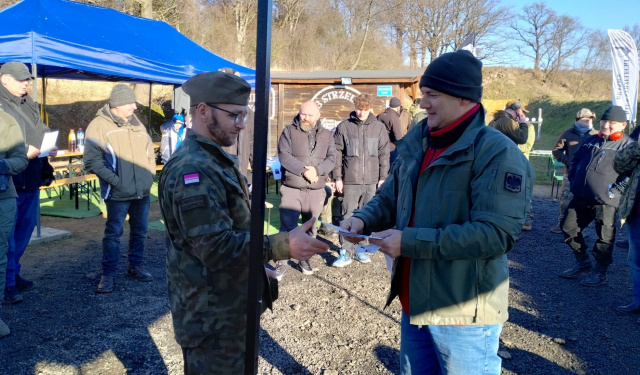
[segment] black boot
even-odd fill
[[[586,252],[574,252],[574,256],[576,257],[576,264],[572,267],[566,270],[560,274],[561,277],[569,279],[573,279],[576,278],[583,273],[586,273],[592,270],[592,265]]]
[[[606,272],[608,267],[600,264],[596,264],[596,265],[590,274],[583,279],[580,283],[582,286],[593,287],[600,286],[606,282]]]

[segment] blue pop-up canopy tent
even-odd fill
[[[156,83],[181,84],[193,75],[222,68],[233,68],[254,87],[255,71],[233,63],[210,52],[189,39],[165,22],[127,15],[112,9],[63,0],[24,0],[0,11],[0,62],[19,61],[28,65],[35,64],[38,76],[75,79],[125,80]]]

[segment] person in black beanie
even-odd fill
[[[576,259],[574,266],[561,273],[562,278],[573,279],[590,272],[580,283],[582,286],[593,287],[601,285],[606,281],[606,272],[613,261],[612,256],[616,231],[614,222],[621,196],[627,186],[629,177],[618,173],[614,168],[614,161],[617,154],[634,141],[622,132],[627,127],[627,114],[620,106],[612,106],[605,111],[601,117],[599,133],[584,138],[579,148],[574,153],[569,167],[568,176],[571,192],[573,196],[565,212],[564,218],[560,224],[567,244],[571,249]],[[598,238],[592,248],[592,253],[596,262],[594,267],[589,257],[582,231],[595,220],[596,234]]]
[[[370,202],[341,223],[342,228],[353,233],[371,234],[382,239],[371,238],[369,242],[380,246],[380,251],[394,259],[391,289],[387,304],[399,297],[403,311],[401,321],[400,374],[431,373],[469,374],[474,373],[501,374],[501,359],[497,354],[502,326],[508,317],[508,265],[506,253],[513,248],[529,210],[534,177],[533,169],[515,143],[495,129],[485,125],[485,110],[480,103],[482,95],[482,63],[467,50],[443,54],[430,63],[420,81],[422,96],[420,106],[427,111],[428,117],[412,128],[396,145],[399,155],[387,179]],[[356,242],[361,239],[346,237]]]

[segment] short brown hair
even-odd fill
[[[357,109],[365,108],[368,109],[372,108],[373,101],[371,95],[367,94],[360,94],[360,95],[354,98],[354,104]]]

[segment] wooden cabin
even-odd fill
[[[302,103],[309,100],[313,100],[319,105],[324,126],[331,129],[340,122],[348,118],[350,113],[354,110],[353,99],[360,94],[370,94],[374,100],[373,110],[376,115],[383,111],[392,97],[398,97],[405,108],[409,107],[415,98],[420,97],[419,82],[423,70],[372,70],[370,71],[326,71],[304,72],[272,72],[271,77],[270,120],[269,129],[268,156],[274,156],[277,152],[277,142],[281,133],[285,126],[289,125],[297,114]]]

